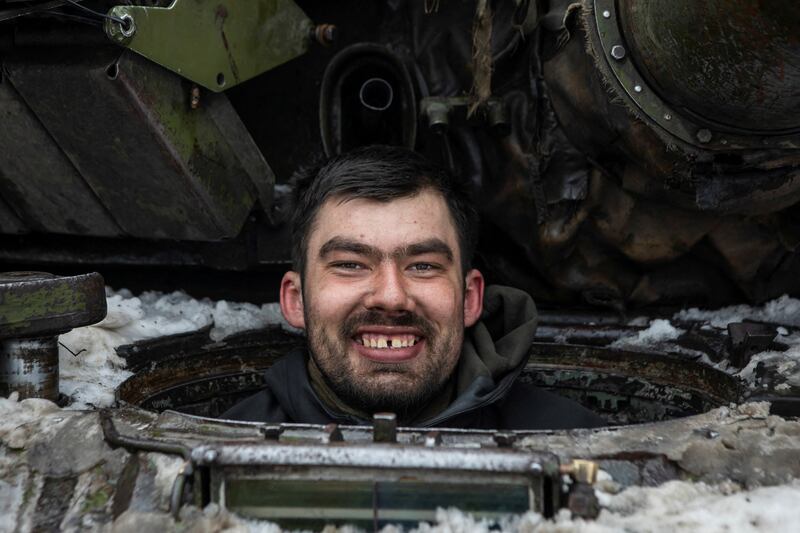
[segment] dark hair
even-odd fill
[[[431,162],[418,153],[406,148],[391,146],[374,145],[364,147],[333,157],[325,162],[299,171],[294,175],[293,210],[291,222],[293,268],[304,277],[309,236],[317,213],[325,201],[333,197],[348,199],[361,198],[385,202],[412,196],[427,188],[441,193],[448,207],[458,235],[462,267],[464,274],[470,267],[476,245],[478,229],[478,216],[472,200],[468,184],[455,178],[449,171]]]

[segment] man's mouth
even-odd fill
[[[356,351],[362,356],[375,362],[388,363],[398,363],[410,360],[420,354],[424,343],[424,338],[419,331],[411,331],[407,328],[398,332],[395,328],[378,326],[372,327],[360,328],[352,338]]]
[[[365,333],[366,334],[357,334],[354,338],[355,342],[367,348],[380,349],[397,349],[411,347],[420,341],[421,337],[411,334],[390,335]]]

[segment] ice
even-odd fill
[[[692,321],[707,321],[716,328],[725,328],[730,322],[740,322],[746,319],[800,327],[800,299],[792,298],[787,295],[782,296],[759,307],[753,307],[746,305],[736,305],[714,310],[701,310],[697,308],[692,308],[678,312],[673,318],[677,320]]]
[[[105,319],[97,324],[72,330],[59,338],[60,391],[71,399],[70,409],[86,409],[108,407],[114,403],[114,390],[132,374],[125,367],[125,361],[117,355],[115,349],[120,346],[142,340],[197,331],[207,327],[211,328],[209,334],[212,340],[220,341],[233,334],[277,324],[288,330],[297,332],[283,320],[278,303],[270,303],[259,306],[253,304],[194,298],[182,291],[167,293],[148,291],[136,296],[124,288],[118,291],[106,288],[108,313]]]

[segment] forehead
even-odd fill
[[[386,250],[427,239],[438,238],[450,245],[454,252],[458,252],[457,232],[451,215],[443,196],[435,191],[426,189],[412,196],[400,198],[386,202],[368,199],[334,197],[325,201],[316,216],[309,238],[309,251],[313,252],[334,236],[358,240]]]

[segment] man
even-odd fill
[[[337,157],[297,178],[292,226],[294,269],[283,276],[280,289],[281,310],[289,324],[306,332],[308,349],[297,350],[276,362],[266,373],[266,389],[232,407],[223,417],[253,421],[364,424],[377,412],[395,412],[401,425],[517,429],[591,427],[602,423],[598,416],[570,401],[516,381],[525,364],[536,326],[536,309],[531,299],[523,292],[505,287],[488,287],[484,295],[484,278],[470,265],[476,242],[477,216],[465,185],[411,150],[373,145]]]

